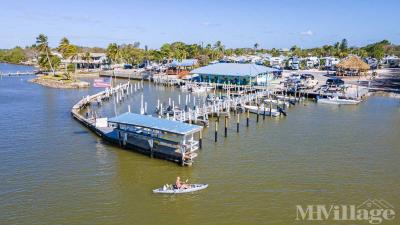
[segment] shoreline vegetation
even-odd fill
[[[145,60],[152,61],[162,61],[166,59],[175,59],[180,60],[194,58],[199,60],[200,65],[206,65],[225,56],[242,55],[269,54],[273,57],[277,57],[281,55],[286,56],[306,57],[310,56],[321,57],[336,57],[341,59],[351,55],[356,55],[362,58],[371,57],[380,60],[386,55],[391,55],[400,56],[400,45],[396,45],[386,40],[366,45],[361,47],[349,46],[347,39],[344,39],[331,45],[324,45],[320,47],[310,48],[302,48],[296,45],[286,49],[271,48],[271,49],[260,48],[259,44],[255,42],[254,46],[241,48],[227,48],[221,41],[217,41],[213,44],[188,44],[181,42],[165,43],[158,49],[149,49],[146,44],[143,49],[139,41],[132,44],[124,44],[110,43],[106,48],[98,47],[85,47],[74,45],[65,37],[61,39],[57,47],[51,48],[48,44],[48,37],[41,33],[36,39],[36,43],[30,46],[24,48],[17,46],[11,49],[0,49],[0,62],[25,65],[33,65],[37,66],[42,70],[52,72],[60,68],[67,68],[78,55],[82,54],[85,61],[90,62],[89,58],[84,56],[93,53],[106,53],[110,64],[129,64],[133,66],[137,66]]]
[[[82,81],[75,79],[66,79],[61,76],[42,75],[38,75],[37,77],[30,80],[28,81],[30,82],[42,85],[47,87],[65,89],[86,88],[90,86],[89,82]]]
[[[354,55],[361,58],[371,57],[380,61],[386,55],[393,55],[400,56],[400,45],[395,45],[386,40],[374,43],[361,47],[350,47],[346,39],[331,45],[325,45],[321,47],[303,49],[295,45],[288,49],[279,49],[275,48],[269,49],[260,48],[260,44],[256,43],[252,47],[244,48],[226,48],[220,40],[212,44],[188,44],[181,42],[165,43],[158,49],[149,49],[147,45],[141,48],[139,41],[132,44],[124,44],[110,43],[107,48],[93,47],[83,47],[72,44],[66,37],[62,38],[56,48],[50,48],[48,41],[48,37],[43,34],[39,34],[34,45],[23,48],[18,46],[11,49],[0,49],[0,62],[22,65],[32,65],[39,69],[39,76],[32,81],[36,83],[51,87],[61,88],[65,85],[65,88],[78,88],[85,87],[87,82],[82,82],[76,79],[79,77],[90,77],[99,76],[98,72],[90,72],[88,66],[91,62],[90,53],[103,53],[107,56],[106,62],[111,69],[114,65],[129,65],[134,68],[137,68],[144,63],[149,62],[161,62],[174,59],[178,60],[191,59],[197,59],[201,67],[217,61],[225,57],[234,56],[268,54],[274,57],[282,56],[291,57],[335,57],[342,59]],[[72,63],[79,58],[79,63],[83,65],[87,65],[87,71],[78,69],[76,64]],[[300,71],[308,67],[302,61],[299,66]],[[263,66],[271,66],[269,61],[265,61]],[[322,65],[323,61],[319,63]]]

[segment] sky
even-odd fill
[[[152,49],[158,48],[165,42],[182,41],[186,43],[214,43],[219,40],[228,48],[245,47],[253,47],[256,42],[262,48],[289,48],[294,45],[304,48],[316,47],[337,42],[346,37],[350,46],[362,46],[366,44],[387,39],[393,43],[400,44],[400,0],[394,0],[337,0],[331,1],[317,0],[313,1],[309,0],[213,0],[188,0],[184,1],[176,0],[144,0],[140,1],[116,0],[68,0],[64,1],[52,0],[0,0],[1,9],[0,18],[0,48],[11,48],[15,46],[26,46],[34,44],[36,36],[41,33],[48,35],[50,46],[55,47],[62,37],[67,37],[74,45],[106,47],[109,43],[114,42],[119,44],[126,43],[140,42],[142,48],[145,44]]]

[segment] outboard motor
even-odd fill
[[[285,116],[287,116],[287,113],[280,107],[278,107],[278,111]]]

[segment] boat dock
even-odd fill
[[[203,126],[208,127],[211,121],[215,122],[215,143],[218,139],[218,126],[221,116],[224,122],[224,136],[227,137],[229,120],[233,116],[236,120],[236,130],[239,134],[240,120],[242,114],[246,121],[246,126],[249,127],[250,113],[256,114],[256,121],[259,122],[261,115],[264,121],[266,116],[278,118],[282,116],[287,116],[287,109],[306,99],[311,98],[318,94],[313,90],[296,90],[292,91],[264,86],[259,86],[224,84],[215,84],[186,81],[157,80],[152,82],[156,85],[177,85],[184,94],[178,94],[178,102],[170,98],[163,104],[158,98],[157,105],[148,106],[142,92],[141,97],[140,114],[130,113],[130,105],[128,105],[128,112],[111,118],[100,118],[95,114],[90,115],[87,111],[86,116],[82,115],[88,106],[95,105],[99,107],[106,101],[113,97],[114,104],[122,102],[131,95],[136,94],[143,88],[143,79],[141,82],[121,84],[94,95],[84,97],[71,110],[73,117],[105,140],[123,148],[132,149],[152,157],[164,159],[176,162],[182,165],[191,165],[197,156],[197,150],[201,149],[203,136],[202,132]],[[181,88],[186,85],[192,89]],[[357,86],[357,94],[360,91]]]
[[[133,85],[129,82],[106,90],[91,96],[87,96],[82,99],[72,107],[71,113],[74,118],[107,142],[117,145],[123,148],[134,150],[152,157],[164,159],[176,162],[182,165],[192,165],[193,161],[197,156],[196,151],[202,147],[202,127],[200,126],[168,120],[161,118],[138,114],[128,112],[111,118],[99,118],[94,115],[90,116],[88,112],[85,116],[81,115],[83,111],[92,104],[102,105],[103,101],[107,101],[113,96],[115,101],[119,102],[135,92],[143,88],[143,83],[136,83]],[[200,137],[197,142],[194,137]]]
[[[162,104],[157,105],[158,116],[166,119],[189,123],[200,124],[207,127],[209,123],[209,117],[230,116],[232,111],[234,113],[249,111],[252,113],[256,113],[269,116],[278,116],[282,114],[286,114],[285,111],[289,106],[289,101],[300,101],[300,99],[290,98],[279,98],[281,97],[270,92],[264,90],[237,96],[230,95],[228,90],[228,96],[215,96],[212,98],[199,98],[194,95],[188,94],[185,97],[185,102],[183,106],[179,101],[175,106],[175,102],[170,100],[165,110]],[[189,99],[192,99],[193,107],[194,108],[188,107]]]

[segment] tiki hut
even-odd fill
[[[363,75],[363,73],[369,70],[370,66],[358,57],[353,55],[342,60],[336,65],[337,69],[337,73],[338,75],[347,76],[354,76]]]

